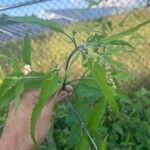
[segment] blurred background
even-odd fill
[[[75,28],[94,28],[108,35],[114,33],[127,29],[145,21],[145,20],[150,19],[150,0],[0,0],[0,21],[4,19],[8,16],[23,16],[27,15],[29,16],[34,15],[38,17],[54,21],[64,26],[67,33],[69,33]],[[15,55],[19,56],[19,52],[21,48],[22,44],[22,40],[27,30],[29,30],[32,35],[33,61],[33,69],[38,70],[46,71],[51,65],[63,62],[66,57],[68,53],[72,48],[72,44],[64,37],[61,34],[55,33],[45,28],[38,25],[26,23],[16,23],[4,25],[5,24],[0,23],[0,54],[6,54],[11,57]],[[135,48],[134,52],[127,52],[114,58],[116,60],[120,63],[124,65],[124,67],[131,76],[128,80],[119,81],[118,83],[121,88],[127,91],[136,90],[143,87],[150,88],[150,30],[149,25],[147,25],[141,29],[137,32],[126,38]],[[0,74],[1,78],[7,73],[11,70],[9,62],[1,59]],[[82,69],[80,60],[78,60],[73,70],[74,76],[78,76],[81,69]],[[89,32],[79,32],[77,36],[78,42],[82,41],[89,36]]]

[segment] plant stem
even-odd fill
[[[98,150],[98,148],[94,140],[90,134],[88,130],[85,125],[85,124],[81,119],[77,111],[70,102],[66,99],[67,102],[70,106],[76,117],[79,122],[81,127],[83,130],[83,132],[84,130],[87,135],[90,141],[93,145],[95,149],[96,150]]]
[[[77,47],[77,45],[75,40],[73,36],[73,38],[68,35],[69,34],[64,33],[72,42],[74,45],[76,49]]]
[[[72,51],[68,57],[67,61],[66,62],[65,70],[66,72],[69,66],[69,62],[70,64],[71,59],[77,51],[78,49],[78,47],[76,48]],[[65,76],[63,84],[63,89],[65,87],[66,83],[66,78]]]
[[[96,150],[98,150],[98,148],[95,142],[90,134],[88,130],[85,126],[85,124],[81,119],[77,111],[70,102],[66,99],[67,102],[70,106],[76,117],[79,122],[81,127],[86,133],[89,138],[89,139],[93,145],[95,149]],[[65,70],[66,72],[69,66],[69,62],[70,64],[71,59],[78,49],[78,47],[74,38],[75,37],[72,38],[68,35],[65,33],[64,33],[73,43],[75,47],[75,48],[70,54],[68,57],[67,61],[66,62]],[[66,83],[66,76],[63,83],[63,89],[65,87]]]
[[[68,69],[69,65],[71,59],[78,49],[79,48],[75,48],[69,55],[67,61],[66,62],[65,71]]]

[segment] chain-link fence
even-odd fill
[[[6,17],[6,15],[13,16],[35,15],[41,18],[50,19],[48,20],[53,20],[61,24],[65,25],[76,22],[87,21],[96,20],[103,17],[121,13],[125,13],[134,9],[140,8],[144,6],[148,6],[149,4],[149,0],[125,0],[127,1],[121,0],[101,0],[97,1],[91,0],[1,0],[0,3],[0,12],[1,18]],[[5,26],[6,27],[1,26],[0,31],[0,41],[6,40],[23,35],[26,29],[30,27],[33,32],[38,32],[44,30],[38,26],[29,26],[27,23],[26,25],[20,24],[21,25],[17,24],[15,25],[11,25],[7,27]],[[89,5],[94,6],[89,8],[88,9]],[[19,35],[16,34],[17,31]]]
[[[38,17],[54,21],[69,28],[66,29],[68,32],[78,24],[91,25],[91,23],[97,20],[101,22],[102,28],[108,30],[104,23],[106,23],[113,28],[115,32],[122,30],[140,23],[145,20],[150,18],[150,12],[149,10],[150,0],[0,0],[0,19],[6,18],[8,16],[15,16],[34,15]],[[130,38],[134,40],[135,36],[139,36],[133,43],[139,51],[135,54],[125,55],[118,60],[125,64],[127,69],[131,72],[136,75],[134,79],[135,82],[128,85],[127,87],[134,85],[134,87],[138,87],[136,83],[141,86],[143,83],[149,86],[150,66],[150,52],[149,47],[150,43],[149,34],[149,30],[147,26],[145,29],[136,35],[135,34]],[[24,36],[24,35],[28,29],[35,35],[42,33],[47,33],[48,29],[42,27],[38,25],[25,23],[13,23],[15,24],[0,25],[0,41],[7,41],[17,39]],[[53,37],[43,37],[40,41],[41,43],[33,41],[34,48],[41,50],[44,54],[43,49],[55,49],[55,52],[59,53],[55,59],[56,60],[63,56],[65,48],[66,50],[71,48],[66,44],[66,40],[62,39],[63,38],[56,35]],[[46,66],[48,58],[45,58],[46,56],[43,56],[40,61],[37,61],[37,68]],[[109,21],[103,20],[101,19],[105,17],[109,17]],[[79,38],[84,39],[85,34],[81,34]],[[53,56],[51,51],[50,56],[48,53],[49,58]],[[46,39],[51,39],[48,43]]]

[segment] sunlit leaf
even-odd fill
[[[64,33],[63,29],[59,24],[52,22],[49,20],[42,19],[35,16],[25,16],[23,17],[10,17],[6,20],[9,21],[16,22],[29,23],[33,23],[41,25],[55,31],[59,32]]]
[[[150,20],[148,20],[136,26],[121,32],[113,35],[109,37],[104,37],[104,38],[99,40],[100,43],[106,44],[121,38],[125,36],[129,35],[137,31],[142,27],[150,23]]]
[[[25,82],[21,81],[17,84],[17,87],[16,87],[14,95],[15,95],[14,101],[15,103],[15,107],[17,108],[20,102],[20,98],[22,97],[20,97],[24,90],[24,83]]]
[[[129,73],[122,71],[117,71],[112,73],[113,78],[120,80],[125,80],[123,81],[129,80],[130,76]]]
[[[109,136],[106,136],[101,142],[99,149],[100,150],[107,150],[107,137]]]
[[[25,88],[25,89],[40,88],[42,84],[44,79],[45,79],[46,75],[44,73],[40,72],[32,72],[30,73],[24,77],[25,86],[24,84]]]
[[[98,125],[101,124],[102,119],[103,119],[106,107],[106,102],[102,97],[93,107],[91,110],[91,112],[89,118],[88,124],[89,128],[94,130],[98,128],[96,127],[100,126]]]
[[[115,112],[119,113],[119,108],[114,95],[110,87],[107,82],[106,75],[105,71],[102,66],[97,63],[91,59],[89,61],[88,67],[91,72],[92,75],[96,81],[99,86],[100,89],[104,97],[108,102]]]
[[[58,87],[58,73],[54,72],[56,73],[52,73],[51,75],[47,75],[49,76],[44,80],[41,88],[41,92],[39,98],[39,99],[33,110],[31,120],[31,126],[30,133],[31,131],[31,136],[34,142],[36,143],[35,136],[35,129],[37,121],[41,113],[42,109],[45,105],[46,103],[49,99],[49,97],[51,97],[56,91]]]
[[[79,143],[76,148],[76,150],[88,150],[89,148],[89,143],[87,137],[84,135],[82,135]]]
[[[75,94],[82,97],[91,97],[100,98],[101,96],[101,95],[98,89],[95,88],[91,86],[89,86],[86,84],[79,84],[76,89]]]
[[[22,52],[22,58],[24,63],[30,65],[31,65],[31,46],[29,37],[29,33],[27,32],[24,38],[24,40]]]
[[[135,49],[129,42],[122,40],[115,40],[109,43],[113,45],[127,46],[133,49]]]

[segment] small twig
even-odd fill
[[[67,61],[66,62],[65,70],[66,72],[69,66],[69,62],[70,64],[71,59],[77,51],[78,49],[79,48],[75,48],[70,54],[68,57]],[[66,76],[63,83],[63,89],[65,87],[66,83]]]
[[[75,39],[71,37],[67,34],[64,32],[65,35],[71,40],[75,47],[76,49],[77,47],[77,45]]]
[[[65,71],[68,69],[69,65],[69,63],[71,59],[76,52],[78,48],[75,48],[70,54],[68,57],[67,61],[66,62]]]

